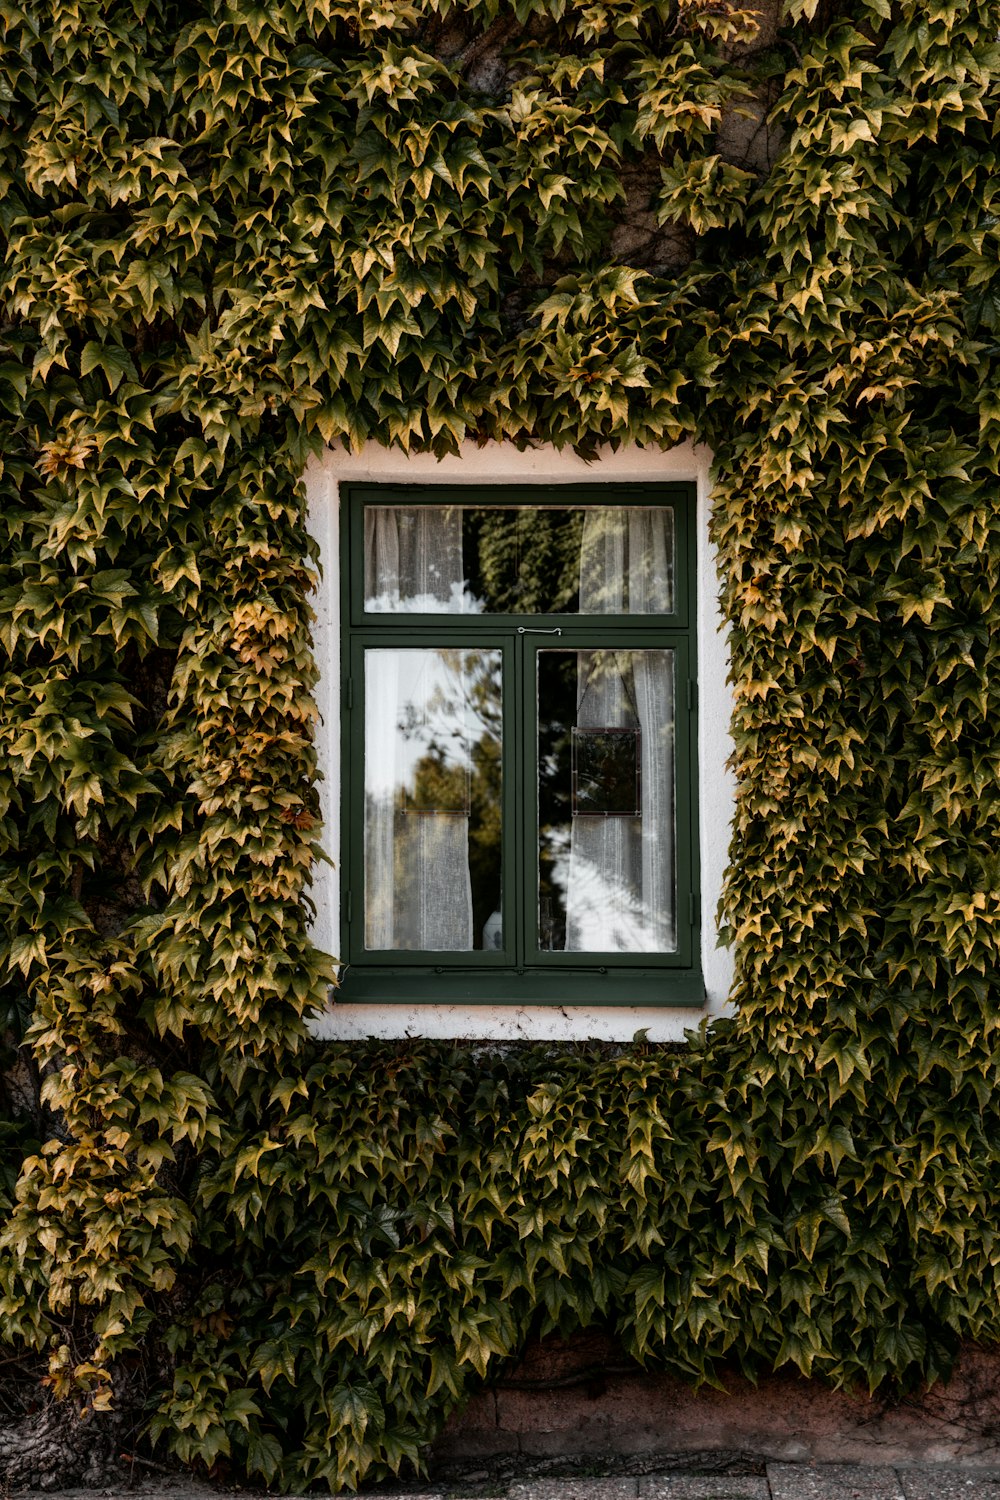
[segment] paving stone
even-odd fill
[[[398,1491],[382,1490],[377,1497],[363,1491],[357,1494],[353,1500],[445,1500],[445,1494],[442,1490]],[[287,1497],[287,1500],[317,1500],[321,1492],[317,1491],[311,1496]],[[224,1496],[216,1494],[212,1500],[237,1500],[236,1495]],[[506,1486],[500,1485],[495,1493],[502,1493]],[[239,1497],[239,1500],[253,1500],[252,1496]],[[461,1494],[462,1490],[458,1488],[456,1493]]]
[[[929,1465],[897,1469],[906,1500],[1000,1500],[1000,1470],[957,1469],[951,1466]]]
[[[639,1482],[639,1500],[770,1500],[770,1491],[767,1479],[749,1476],[693,1475],[644,1476]]]
[[[773,1500],[906,1500],[897,1475],[891,1467],[847,1464],[823,1464],[814,1466],[805,1464],[770,1463],[766,1467]]]
[[[612,1478],[586,1478],[540,1479],[535,1482],[512,1484],[508,1492],[510,1500],[637,1500],[639,1481],[637,1477],[616,1477]]]

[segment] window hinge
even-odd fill
[[[345,707],[349,709],[353,708],[353,680],[349,677],[345,683],[344,693],[345,701]]]
[[[697,702],[697,684],[693,679],[689,679],[687,683],[687,705],[689,712],[695,709]]]
[[[693,929],[698,925],[699,911],[699,896],[692,891],[689,896],[689,917],[690,925]]]

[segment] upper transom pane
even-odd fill
[[[364,507],[364,608],[366,613],[573,615],[667,615],[675,611],[675,532],[673,508],[665,506],[491,504],[402,506],[370,504]]]

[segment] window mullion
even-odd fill
[[[528,947],[530,889],[528,852],[531,809],[530,792],[530,772],[532,765],[530,750],[530,682],[528,672],[531,655],[526,649],[524,636],[513,635],[512,645],[515,667],[515,690],[510,727],[515,759],[515,772],[509,809],[513,834],[514,852],[511,873],[511,886],[513,891],[514,927],[513,960],[516,968],[525,967]]]

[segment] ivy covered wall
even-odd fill
[[[4,0],[0,66],[2,279],[0,582],[0,951],[6,1217],[0,1271],[4,1331],[30,1407],[40,1377],[67,1455],[115,1444],[117,1411],[145,1409],[161,1441],[188,1463],[220,1460],[280,1485],[352,1485],[416,1461],[450,1410],[535,1332],[600,1321],[640,1359],[709,1380],[722,1360],[874,1385],[936,1378],[964,1339],[1000,1338],[996,1261],[998,805],[998,257],[996,0],[803,0],[738,8],[724,0],[274,0],[260,6],[179,0]],[[738,805],[725,916],[737,960],[736,1014],[680,1049],[475,1051],[425,1044],[316,1047],[304,1019],[324,999],[329,961],[309,946],[306,924],[317,817],[309,598],[315,579],[298,475],[319,444],[373,440],[449,452],[465,437],[575,445],[707,441],[718,459],[714,527],[732,641]]]

